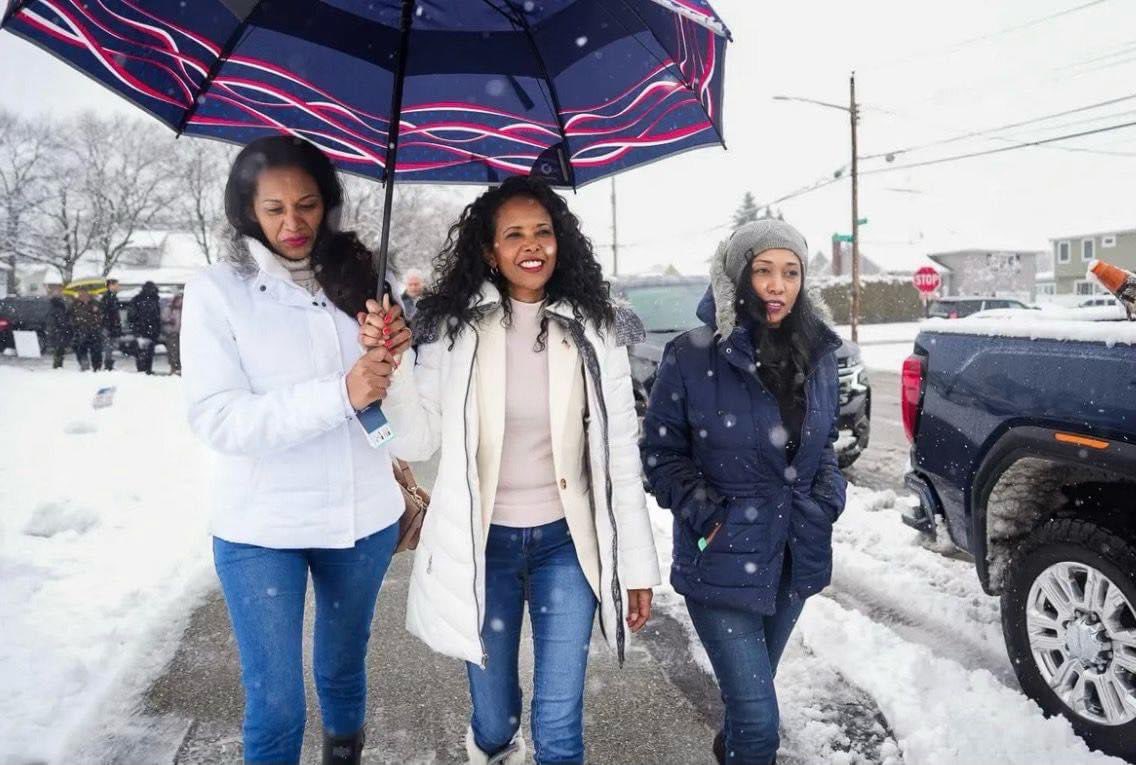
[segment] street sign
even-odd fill
[[[841,242],[852,243],[853,239],[852,235],[838,234],[833,236],[834,241]]]
[[[935,292],[940,288],[942,281],[938,272],[933,267],[925,266],[916,271],[913,278],[913,284],[920,293],[924,295],[929,295]]]

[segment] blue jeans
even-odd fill
[[[316,595],[313,665],[324,728],[333,735],[352,735],[364,726],[366,689],[365,659],[376,598],[397,543],[398,523],[358,541],[352,549],[271,549],[214,538],[214,558],[239,651],[245,699],[243,731],[245,763],[299,763],[306,715],[302,659],[303,619],[309,570]]]
[[[490,527],[486,550],[486,604],[482,636],[487,655],[486,668],[467,664],[473,710],[471,726],[476,747],[491,757],[508,747],[520,725],[522,698],[518,675],[518,655],[524,605],[527,599],[533,634],[535,663],[532,714],[534,759],[538,765],[583,763],[583,699],[589,644],[597,602],[579,564],[566,520],[531,528]]]
[[[686,604],[694,626],[711,662],[725,706],[723,731],[727,764],[732,765],[770,765],[779,747],[779,714],[774,682],[778,664],[803,607],[803,601],[790,593],[788,556],[777,592],[775,613],[765,616],[748,611],[707,606],[687,598]]]

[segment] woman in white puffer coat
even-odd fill
[[[395,431],[392,452],[407,460],[425,460],[441,448],[438,475],[414,562],[407,613],[407,628],[439,652],[467,660],[473,709],[466,745],[471,762],[523,763],[525,745],[519,734],[521,706],[517,659],[524,604],[527,599],[534,637],[535,667],[532,706],[535,759],[538,764],[583,762],[583,694],[588,645],[597,608],[602,632],[622,661],[626,630],[638,631],[649,618],[652,592],[660,577],[640,472],[635,413],[627,345],[643,338],[642,326],[633,314],[614,305],[590,246],[563,199],[536,178],[513,178],[484,194],[462,212],[436,265],[440,281],[420,300],[415,320],[416,364],[406,359],[395,372],[383,408]],[[364,344],[379,339],[382,320],[375,312],[364,329]]]

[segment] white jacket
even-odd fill
[[[505,408],[505,335],[500,325],[499,293],[487,283],[478,307],[483,313],[475,328],[463,331],[451,351],[447,337],[419,338],[415,365],[404,362],[395,374],[383,408],[396,434],[391,449],[401,459],[424,461],[441,448],[437,478],[413,565],[407,610],[407,628],[436,651],[478,664],[485,663],[481,634],[485,616],[485,547],[499,472]],[[642,336],[642,327],[632,313],[620,310],[616,327],[602,333],[573,319],[571,308],[560,303],[544,308],[549,320],[550,407],[553,452],[561,498],[580,564],[600,604],[600,624],[607,641],[623,658],[626,590],[653,587],[661,582],[641,476],[637,440],[638,428],[626,345]]]
[[[191,429],[219,455],[213,480],[214,508],[211,533],[229,541],[274,548],[345,548],[398,520],[404,503],[393,476],[388,448],[372,449],[365,439],[347,395],[345,376],[361,354],[356,320],[335,307],[322,291],[314,296],[295,283],[270,251],[253,238],[234,239],[224,261],[194,277],[186,287],[181,338],[184,385]]]

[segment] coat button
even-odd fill
[[[316,307],[319,307],[319,302],[317,301],[312,301],[312,305]]]
[[[567,483],[565,479],[561,479],[559,483],[561,489],[564,490],[567,488]]]
[[[266,291],[267,288],[266,285],[260,285],[259,289],[262,292]]]

